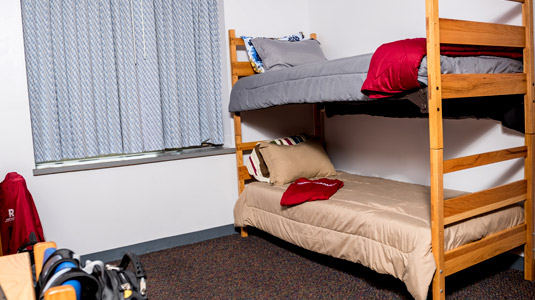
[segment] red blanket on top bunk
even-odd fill
[[[426,38],[416,38],[414,39],[405,39],[381,45],[374,53],[372,57],[367,77],[361,89],[362,93],[371,98],[386,98],[397,94],[416,89],[421,87],[417,79],[419,66],[422,59],[426,54]],[[479,56],[483,55],[507,57],[510,58],[522,58],[522,50],[518,48],[502,47],[469,46],[465,45],[441,45],[441,54],[449,56]]]

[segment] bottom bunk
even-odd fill
[[[280,200],[289,185],[271,185],[267,183],[257,182],[249,183],[238,199],[234,210],[235,225],[239,227],[253,226],[289,242],[310,250],[361,264],[381,273],[391,274],[405,283],[409,292],[417,299],[425,299],[436,268],[431,246],[430,188],[426,186],[401,182],[380,178],[362,176],[339,172],[334,176],[328,178],[342,180],[345,185],[328,200],[307,202],[293,206],[280,206]],[[447,226],[444,235],[446,251],[506,229],[524,224],[524,214],[521,205],[512,205],[502,209]],[[445,199],[462,195],[461,191],[445,190]]]

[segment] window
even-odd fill
[[[21,0],[35,159],[37,163],[100,156],[199,146],[203,143],[223,144],[221,102],[221,62],[217,0],[51,0],[43,1]]]

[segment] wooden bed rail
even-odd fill
[[[520,202],[525,201],[527,198],[526,192],[527,186],[527,180],[520,180],[518,181],[489,189],[445,200],[444,205],[444,225],[447,225],[461,221],[514,204]]]
[[[438,0],[426,0],[428,74],[431,187],[431,216],[432,248],[437,268],[433,281],[433,299],[445,299],[445,277],[474,264],[522,245],[524,246],[524,277],[528,280],[534,280],[535,265],[533,259],[533,204],[534,190],[533,173],[535,142],[534,106],[533,43],[533,0],[511,0],[522,4],[523,26],[516,26],[446,19],[439,18]],[[524,94],[525,122],[525,146],[467,156],[443,161],[442,99],[513,94]],[[523,57],[524,73],[518,74],[440,74],[440,43],[467,45],[499,46],[523,48]],[[524,159],[525,179],[497,187],[450,199],[444,201],[443,188],[443,174],[475,167],[511,159]],[[499,232],[475,242],[444,252],[444,226],[450,224],[522,201],[524,205],[525,223],[510,229]]]
[[[447,276],[502,253],[509,251],[526,243],[526,224],[522,224],[488,236],[482,239],[472,243],[464,245],[454,249],[445,252],[445,265],[442,273]]]
[[[527,91],[527,78],[525,73],[498,73],[496,74],[444,74],[441,76],[442,92],[442,99],[444,99],[492,96],[525,94]]]
[[[496,151],[478,154],[446,160],[444,161],[443,174],[454,172],[485,165],[504,161],[519,158],[525,158],[527,155],[527,146],[523,146]]]
[[[515,47],[523,48],[526,42],[525,26],[520,26],[508,25],[480,22],[468,21],[439,18],[440,34],[440,43],[445,44],[471,45],[492,46]]]

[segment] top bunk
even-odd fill
[[[521,132],[525,132],[524,113],[524,96],[527,92],[527,74],[524,70],[524,49],[526,44],[526,27],[446,19],[438,19],[440,24],[439,55],[440,63],[428,61],[430,39],[418,38],[389,42],[378,48],[376,52],[331,60],[319,57],[311,57],[311,64],[292,65],[292,46],[298,51],[297,43],[286,42],[285,48],[279,47],[283,42],[269,41],[268,46],[258,43],[260,47],[259,56],[265,55],[269,62],[284,62],[289,67],[266,71],[258,75],[248,61],[237,61],[237,51],[246,44],[231,28],[229,35],[233,87],[228,110],[235,113],[281,105],[303,103],[322,103],[327,116],[347,114],[364,114],[391,117],[428,117],[429,109],[429,76],[433,77],[436,71],[441,73],[441,99],[445,99],[443,118],[488,118],[501,121],[504,126]],[[431,70],[428,65],[439,65],[438,70]],[[321,48],[318,42],[309,48]],[[273,50],[268,55],[266,49]],[[311,39],[316,39],[315,33]]]

